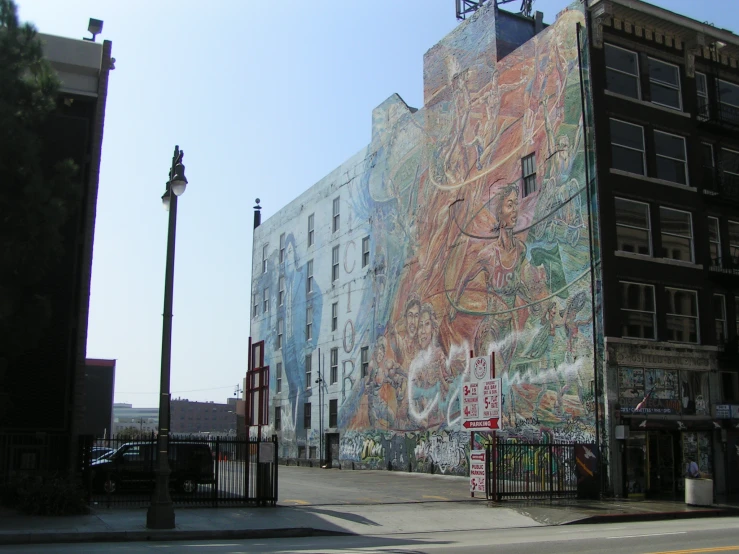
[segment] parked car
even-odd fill
[[[113,453],[115,450],[114,448],[99,446],[94,446],[91,450],[91,461],[95,461],[105,457]]]
[[[126,443],[106,458],[99,459],[91,463],[92,483],[96,490],[111,494],[126,488],[153,488],[155,480],[155,471],[157,467],[157,450],[155,441]],[[170,442],[169,447],[170,485],[180,492],[190,494],[195,493],[199,484],[211,484],[215,482],[213,454],[208,443],[184,442]]]

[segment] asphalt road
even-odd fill
[[[155,553],[206,552],[210,554],[265,553],[327,553],[390,552],[398,554],[437,553],[449,552],[461,553],[529,554],[533,552],[585,554],[606,552],[616,554],[702,554],[718,552],[739,552],[739,519],[735,518],[705,519],[618,524],[545,527],[490,530],[482,529],[462,532],[398,533],[390,535],[295,538],[236,541],[166,542],[48,545],[42,547],[43,553]],[[4,547],[3,552],[39,552],[39,545]]]

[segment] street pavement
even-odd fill
[[[474,531],[496,529],[533,528],[549,525],[725,516],[739,514],[739,505],[725,504],[702,508],[687,507],[683,502],[631,501],[540,501],[491,503],[480,497],[470,498],[467,478],[439,475],[365,470],[359,471],[280,466],[278,503],[277,507],[263,507],[175,508],[176,528],[172,530],[150,530],[145,527],[146,509],[95,507],[89,515],[58,517],[27,516],[9,511],[0,512],[0,544],[30,544],[76,542],[197,540],[301,537],[335,535],[383,535],[409,533]]]

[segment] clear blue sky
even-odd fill
[[[158,400],[167,216],[160,203],[175,143],[184,148],[189,185],[178,206],[171,389],[174,397],[225,402],[245,375],[249,324],[253,199],[260,197],[265,219],[370,142],[371,110],[396,92],[412,107],[423,107],[422,61],[424,53],[457,25],[454,0],[351,0],[347,1],[183,0],[17,0],[21,20],[33,22],[40,32],[78,38],[85,36],[89,17],[105,20],[101,39],[112,40],[116,67],[110,77],[101,168],[89,322],[88,357],[117,358],[115,401],[153,408]],[[652,3],[739,33],[737,0],[660,0]],[[536,0],[533,9],[543,11],[548,24],[569,0]],[[505,7],[516,11],[521,3],[516,0]]]

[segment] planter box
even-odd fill
[[[692,506],[711,506],[713,503],[713,479],[685,479],[685,503]]]

